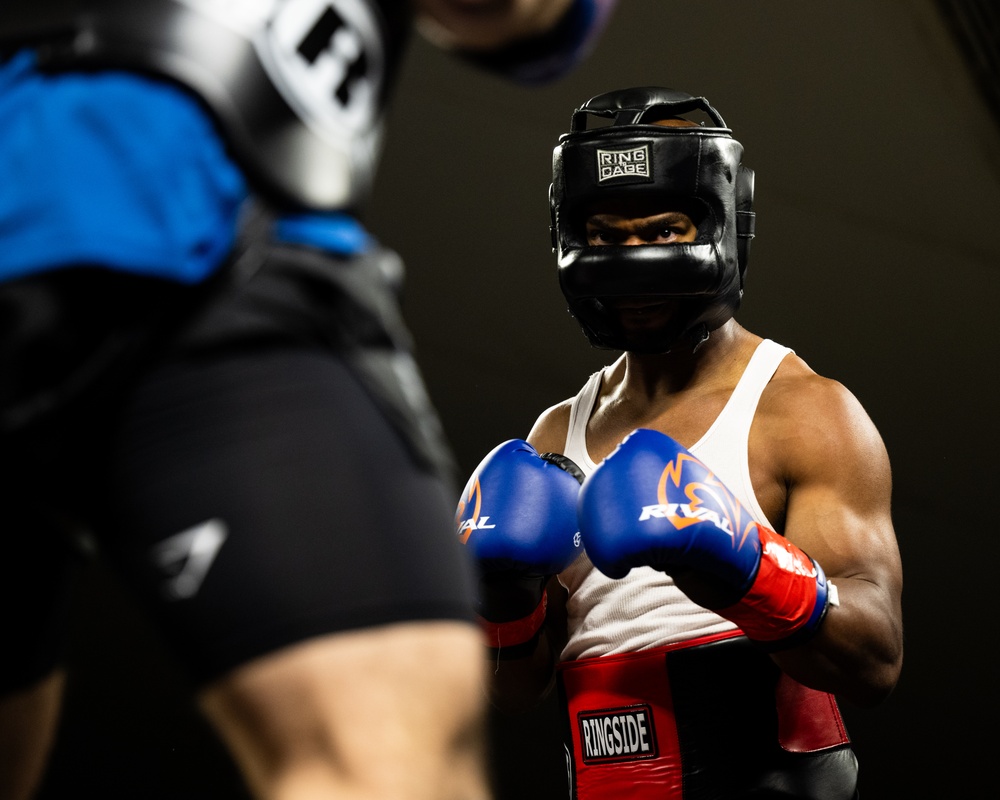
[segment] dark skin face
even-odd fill
[[[664,210],[652,206],[647,202],[637,203],[619,199],[602,204],[588,215],[586,222],[587,243],[591,246],[617,245],[622,246],[675,244],[693,242],[697,235],[697,228],[689,215],[680,210]],[[668,298],[646,296],[608,298],[603,302],[615,311],[623,328],[637,332],[660,327],[669,317],[676,302]]]
[[[589,209],[585,225],[588,246],[621,245],[627,246],[689,243],[695,241],[698,231],[692,217],[678,208],[664,208],[661,201],[639,198],[618,197],[603,202]],[[659,327],[670,315],[674,302],[666,298],[638,296],[607,299],[604,304],[618,311],[620,321],[624,328],[640,332],[644,329]],[[681,119],[667,119],[654,123],[667,127],[697,127],[696,123]]]
[[[690,217],[681,211],[654,211],[648,214],[620,207],[624,204],[612,204],[603,213],[591,213],[586,222],[586,233],[588,246],[615,245],[668,244],[694,241],[697,234],[697,229]]]

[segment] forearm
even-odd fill
[[[503,713],[516,714],[527,712],[539,705],[548,695],[555,683],[556,665],[567,640],[565,593],[557,578],[553,577],[546,588],[547,602],[544,622],[533,642],[530,650],[521,649],[516,658],[511,657],[512,650],[505,653],[491,648],[489,652],[491,684],[489,694],[492,704]]]
[[[505,714],[521,714],[532,710],[542,702],[554,686],[557,652],[549,636],[543,633],[538,639],[534,650],[528,655],[518,658],[503,658],[502,654],[493,649],[488,650],[490,684],[488,688],[488,696],[493,706]]]
[[[541,34],[551,29],[565,13],[574,0],[417,0],[419,26],[422,33],[437,45],[453,49],[476,50],[491,50]]]
[[[830,580],[838,587],[839,605],[830,607],[816,636],[804,645],[772,653],[772,658],[785,673],[806,686],[838,695],[856,706],[867,708],[877,705],[890,694],[898,679],[903,657],[903,641],[898,603],[878,585],[862,578],[834,578]]]

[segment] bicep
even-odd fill
[[[873,423],[851,395],[838,385],[833,392],[827,392],[799,412],[816,416],[796,423],[799,430],[793,450],[789,450],[788,498],[785,536],[817,562],[837,589],[839,604],[830,606],[818,637],[806,646],[774,655],[781,667],[805,684],[842,694],[867,707],[884,699],[898,678],[903,650],[901,597],[902,566],[891,514],[891,476],[888,455]]]
[[[785,535],[822,565],[829,577],[854,578],[887,584],[893,589],[900,571],[898,547],[891,516],[892,479],[889,458],[882,440],[870,418],[855,398],[841,386],[835,385],[828,390],[809,416],[796,422],[800,432],[789,449],[788,488]]]

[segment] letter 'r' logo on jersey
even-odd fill
[[[365,0],[285,0],[277,4],[261,34],[255,37],[254,44],[269,76],[298,115],[319,134],[335,137],[367,131],[375,120],[385,69],[382,36],[373,5]]]

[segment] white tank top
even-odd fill
[[[569,595],[567,603],[569,639],[560,658],[564,661],[644,650],[733,630],[736,625],[690,601],[665,574],[648,567],[633,568],[622,580],[611,580],[595,569],[585,553],[558,576]],[[772,527],[760,507],[751,484],[748,459],[748,436],[760,396],[783,358],[792,350],[765,339],[757,348],[726,405],[706,433],[690,448],[731,490],[759,524]],[[586,449],[586,430],[607,368],[593,374],[572,402],[565,452],[587,475],[597,468]]]

